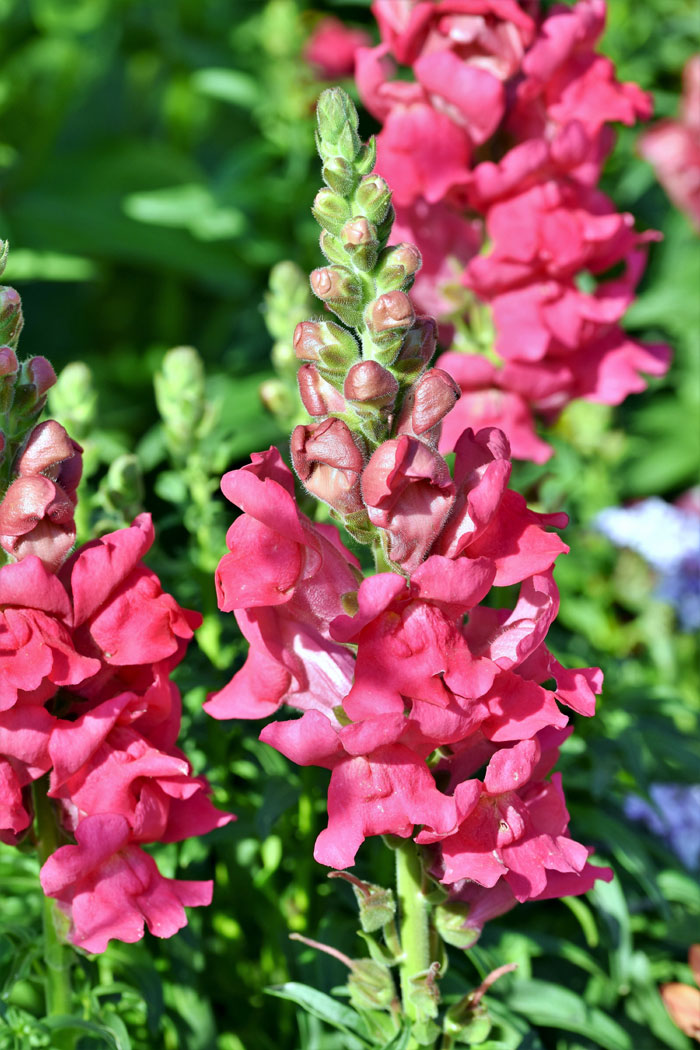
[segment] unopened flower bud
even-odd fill
[[[389,968],[371,959],[355,960],[348,981],[348,989],[350,993],[350,1002],[359,1010],[375,1009],[388,1009],[396,998],[396,988]]]
[[[191,448],[205,411],[205,383],[203,362],[197,351],[193,347],[181,346],[169,350],[163,359],[161,368],[154,377],[154,389],[157,408],[164,424],[166,441],[171,454],[177,457],[184,457]]]
[[[39,424],[33,428],[16,460],[15,467],[18,476],[27,476],[41,474],[55,481],[59,479],[62,464],[66,461],[75,459],[79,465],[81,449],[69,436],[64,427],[53,419]],[[72,477],[69,484],[62,484],[65,489],[74,491],[80,476],[80,472],[74,485]]]
[[[2,346],[0,349],[0,377],[15,376],[19,368],[19,365],[15,351],[10,346]]]
[[[361,320],[361,295],[362,291],[359,279],[350,269],[337,265],[317,269],[312,272],[310,280],[312,289],[319,298],[328,304],[330,309],[335,313],[346,323],[353,326]]]
[[[31,358],[26,362],[25,366],[27,373],[36,389],[37,399],[44,399],[49,390],[56,383],[56,374],[50,362],[44,356],[36,356]]]
[[[392,248],[389,261],[392,266],[400,266],[407,275],[413,275],[419,270],[422,264],[422,259],[421,254],[415,245],[409,242],[404,242]]]
[[[355,513],[364,510],[360,490],[360,477],[364,464],[364,457],[347,425],[339,419],[330,418],[320,423],[296,427],[292,433],[291,450],[293,465],[303,483],[310,493],[327,503],[341,515]]]
[[[280,379],[272,378],[264,381],[259,386],[258,393],[264,408],[272,415],[282,420],[286,419],[293,414],[298,405],[295,404],[296,399],[285,384]]]
[[[424,373],[416,382],[404,402],[397,429],[397,433],[412,433],[418,436],[425,434],[437,426],[454,406],[461,393],[459,386],[448,373],[441,369],[433,368]]]
[[[322,176],[329,188],[344,197],[349,196],[356,187],[359,176],[356,172],[352,163],[341,156],[332,156],[322,165]]]
[[[332,234],[327,230],[322,230],[320,237],[320,246],[323,253],[329,263],[342,266],[346,266],[348,261],[348,254],[339,237]]]
[[[358,298],[361,291],[359,283],[356,277],[349,269],[339,266],[323,267],[312,271],[310,279],[312,289],[317,297],[327,302],[334,302],[349,299],[353,300]]]
[[[143,510],[144,488],[142,472],[138,458],[134,454],[126,453],[116,457],[110,465],[107,473],[100,483],[97,495],[97,500],[111,517],[117,517],[127,523]]]
[[[393,405],[399,390],[399,385],[394,376],[377,362],[372,360],[357,362],[348,372],[344,385],[344,394],[349,400],[379,407],[387,407]]]
[[[387,183],[380,175],[367,175],[362,178],[355,194],[355,203],[358,208],[367,218],[371,222],[376,225],[382,222],[386,216],[391,202],[391,192]]]
[[[10,410],[14,397],[14,387],[19,366],[15,352],[10,346],[2,346],[0,350],[0,412],[5,414]]]
[[[479,938],[480,930],[475,930],[468,925],[468,918],[470,910],[470,904],[458,901],[448,901],[437,906],[434,910],[434,921],[436,929],[440,936],[446,943],[465,950],[473,946]]]
[[[380,296],[368,306],[366,314],[366,324],[375,337],[388,333],[392,334],[410,328],[415,318],[414,308],[408,295],[399,291],[393,291]]]
[[[320,375],[316,366],[310,362],[301,366],[298,372],[298,381],[301,400],[310,416],[326,416],[343,412],[346,406],[343,396],[328,382]]]
[[[359,347],[354,337],[345,329],[333,322],[304,321],[297,325],[294,335],[294,346],[297,357],[301,360],[317,363],[323,371],[332,375],[345,375],[348,370],[360,357]]]
[[[0,287],[0,343],[11,347],[16,348],[20,333],[24,324],[20,297],[16,290],[10,287]]]
[[[356,266],[365,271],[372,269],[376,262],[379,244],[375,228],[364,216],[353,218],[342,227],[339,236],[345,250],[351,257]]]
[[[393,365],[394,370],[409,381],[415,376],[417,377],[434,356],[437,338],[437,326],[435,320],[428,316],[421,316],[416,318],[410,330],[406,333],[400,350]]]
[[[341,229],[350,217],[350,206],[343,196],[331,189],[323,188],[316,195],[312,208],[312,213],[319,225],[333,234],[338,235]]]
[[[322,92],[318,100],[316,113],[318,130],[317,137],[320,155],[324,161],[338,153],[344,156],[346,160],[352,161],[359,150],[361,145],[357,131],[359,120],[357,112],[349,97],[341,88],[329,88]]]
[[[388,248],[383,252],[378,273],[376,278],[378,291],[388,291],[398,289],[406,290],[410,288],[413,283],[414,276],[421,266],[422,262],[420,252],[412,243],[403,243],[394,247]]]
[[[28,419],[35,417],[41,412],[46,402],[48,390],[56,383],[56,375],[49,361],[40,355],[27,360],[22,364],[19,376],[15,387],[14,410],[18,415],[23,415]]]

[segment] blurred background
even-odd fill
[[[118,527],[144,506],[155,515],[160,543],[150,562],[179,601],[204,610],[205,628],[181,671],[188,755],[213,782],[217,803],[238,813],[239,822],[204,839],[157,849],[164,873],[216,878],[215,902],[172,941],[115,946],[97,961],[84,960],[84,1011],[91,1024],[79,1046],[174,1050],[352,1050],[350,1042],[263,993],[264,986],[295,978],[328,989],[343,982],[343,967],[287,940],[298,930],[360,956],[350,887],[328,882],[312,860],[312,843],[323,822],[324,772],[295,768],[258,742],[256,725],[218,725],[200,712],[206,693],[225,684],[244,652],[232,618],[216,615],[212,577],[232,514],[216,494],[220,475],[259,449],[288,440],[279,419],[293,416],[271,362],[272,344],[279,377],[295,322],[317,311],[297,270],[270,268],[290,259],[306,272],[319,263],[318,232],[309,207],[320,181],[313,140],[313,107],[323,79],[304,56],[308,38],[329,13],[377,38],[369,3],[226,0],[0,0],[0,234],[11,246],[4,281],[21,291],[26,319],[20,355],[44,354],[63,372],[51,409],[86,447],[82,532]],[[620,877],[583,900],[523,906],[488,927],[476,950],[455,959],[444,988],[455,995],[503,962],[519,962],[518,979],[497,986],[492,1047],[553,1050],[689,1048],[692,1044],[669,1020],[657,989],[666,980],[690,981],[686,949],[700,938],[700,761],[697,630],[700,625],[700,554],[695,547],[700,419],[700,255],[696,230],[674,206],[635,147],[640,130],[624,128],[605,173],[603,188],[639,225],[663,231],[626,325],[639,338],[668,340],[675,352],[671,371],[619,408],[575,403],[547,435],[557,454],[544,466],[519,464],[514,482],[538,508],[568,510],[570,554],[556,571],[564,600],[554,639],[563,659],[604,666],[606,686],[598,718],[579,723],[562,761],[575,836],[593,844]],[[699,18],[695,0],[610,0],[608,29],[600,48],[616,62],[619,76],[653,92],[657,119],[677,114],[683,65],[697,47]],[[39,912],[32,861],[3,849],[0,865],[6,893],[0,906],[0,1049],[42,1045],[34,1019],[40,1000],[32,969],[35,938],[25,920]],[[392,878],[380,843],[365,844],[358,873]],[[602,511],[652,499],[643,513],[599,517]],[[164,356],[176,345],[194,346],[199,355]],[[361,131],[375,130],[365,114]]]

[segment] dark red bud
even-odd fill
[[[388,406],[394,403],[400,386],[394,376],[377,362],[372,360],[366,360],[353,365],[349,371],[344,384],[344,393],[349,400],[363,402],[370,402],[378,406]]]
[[[395,362],[395,368],[401,368],[405,366],[410,369],[429,363],[435,353],[437,338],[437,326],[435,320],[428,316],[418,316],[411,328],[406,334],[400,351]]]
[[[317,322],[305,321],[296,325],[293,340],[293,345],[297,358],[303,361],[315,362],[319,360],[319,351],[324,344],[319,330],[320,326]]]
[[[371,306],[369,312],[369,326],[373,332],[378,333],[399,328],[409,328],[414,321],[415,315],[412,303],[408,295],[400,291],[393,291],[379,296]]]
[[[14,350],[8,346],[0,347],[0,377],[3,377],[16,374],[19,368],[19,364]]]
[[[461,391],[458,385],[448,373],[441,369],[434,368],[427,371],[416,383],[413,393],[413,403],[411,415],[413,430],[416,435],[421,435],[439,423],[452,408],[460,396]]]
[[[56,375],[52,366],[48,360],[40,355],[32,358],[27,362],[26,366],[29,378],[36,388],[37,392],[37,400],[43,397],[56,382]]]
[[[297,377],[301,399],[310,416],[326,416],[343,412],[346,406],[343,397],[332,385],[322,378],[313,362],[300,366]]]
[[[21,476],[43,474],[56,480],[59,465],[83,450],[71,440],[64,427],[55,420],[48,420],[33,428],[16,462],[16,472]]]

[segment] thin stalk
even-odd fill
[[[72,999],[70,974],[72,951],[61,939],[58,930],[62,918],[56,909],[55,903],[51,898],[43,897],[43,915],[46,1016],[69,1015],[71,1011]],[[39,859],[41,865],[59,846],[58,831],[51,802],[46,793],[48,782],[47,777],[33,783],[33,795],[36,820],[36,842]],[[57,1047],[71,1047],[75,1044],[69,1033],[56,1032],[54,1036]]]
[[[399,904],[399,930],[402,952],[399,965],[401,990],[404,1013],[410,1021],[418,1020],[410,978],[429,969],[431,962],[429,939],[429,904],[423,893],[423,874],[418,849],[409,838],[396,849],[396,868],[397,896]]]

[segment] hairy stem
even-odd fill
[[[423,875],[418,849],[409,838],[396,849],[396,869],[397,895],[399,906],[399,929],[402,952],[399,968],[403,1010],[410,1021],[419,1019],[412,993],[411,978],[428,970],[431,963],[429,940],[429,905],[423,893]]]
[[[43,915],[46,1016],[70,1015],[72,1002],[70,972],[72,957],[71,949],[63,942],[58,932],[62,925],[62,918],[57,911],[55,903],[51,898],[43,897]],[[33,796],[36,819],[36,842],[39,859],[41,865],[59,846],[58,831],[52,805],[47,795],[48,779],[43,778],[33,783]],[[69,1033],[55,1032],[54,1037],[56,1047],[72,1048],[74,1041]]]

